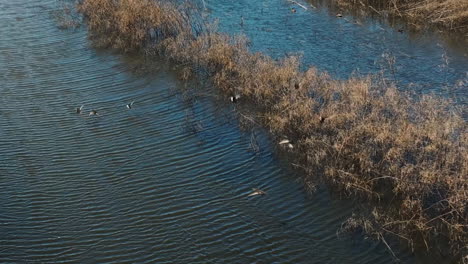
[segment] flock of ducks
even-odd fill
[[[96,111],[98,110],[92,109],[89,113],[88,117],[89,116],[99,116],[98,112]],[[83,110],[84,106],[85,105],[81,105],[81,106],[76,108],[76,112],[77,114],[81,114]],[[126,103],[126,107],[129,109],[132,109],[134,102],[133,100],[132,102],[131,102],[127,104]]]
[[[266,194],[266,192],[256,188],[253,188],[252,191],[248,196],[261,196]],[[229,100],[233,103],[237,103],[241,96],[237,94],[234,95],[229,97]],[[89,116],[99,116],[97,110],[93,109],[89,112]],[[75,110],[77,114],[81,114],[83,110],[84,106],[85,105],[81,105],[81,106],[76,108]],[[131,103],[126,104],[127,109],[132,109],[135,101],[129,102]]]
[[[292,143],[289,139],[284,139],[279,142],[279,146],[280,145],[284,146],[290,149],[293,149],[294,147]],[[267,193],[266,192],[256,188],[253,188],[252,193],[248,194],[249,198],[251,196],[259,196],[264,195]],[[241,96],[239,94],[235,94],[231,96],[230,95],[229,99],[232,103],[236,103],[240,100]],[[93,109],[89,112],[89,116],[99,116],[97,110]],[[84,106],[85,105],[81,105],[81,106],[76,108],[76,112],[77,114],[81,114],[83,110]],[[132,109],[135,101],[131,101],[130,103],[126,104],[127,109]],[[326,118],[321,116],[320,117],[320,123],[324,122]]]
[[[294,148],[293,142],[290,140],[286,138],[285,138],[278,142],[279,146],[283,146],[291,150]],[[266,192],[256,188],[253,188],[252,192],[247,196],[261,196],[266,194]],[[240,100],[241,96],[237,94],[235,94],[231,96],[230,95],[229,99],[232,103],[236,103]],[[333,117],[333,115],[328,117],[319,115],[318,119],[321,124],[322,124],[328,119]],[[298,84],[295,85],[296,89],[300,88]]]
[[[252,192],[247,196],[261,196],[266,194],[266,192],[256,188],[253,188]],[[294,147],[292,143],[289,139],[284,139],[279,142],[279,145],[283,145],[290,149],[294,149],[292,148]],[[239,94],[235,94],[231,96],[230,95],[229,99],[232,103],[236,103],[240,100],[241,96]],[[99,116],[97,110],[93,109],[89,112],[89,116]],[[85,105],[81,105],[81,106],[76,108],[76,112],[77,114],[81,114],[83,110],[84,106]],[[127,109],[132,109],[135,101],[129,102],[131,103],[126,104]],[[325,119],[324,117],[320,117],[320,121],[322,124]]]
[[[289,139],[282,139],[279,143],[279,145],[287,147],[288,149],[292,149],[295,147]],[[253,188],[252,191],[248,196],[259,196],[264,195],[267,193],[266,192],[256,188]],[[240,100],[241,96],[238,94],[237,94],[230,96],[229,99],[232,103],[236,103]],[[89,114],[89,116],[97,116],[99,115],[97,111],[97,110],[92,109]],[[84,105],[80,105],[82,106],[76,108],[76,113],[80,115],[84,107]],[[127,109],[132,109],[134,102],[134,101],[131,102],[127,104],[126,105]],[[320,123],[324,123],[327,117],[321,116],[319,116],[319,119]],[[290,8],[292,13],[296,13],[298,11],[294,8]],[[344,16],[340,13],[339,12],[336,16],[336,17],[341,18]],[[244,21],[243,17],[241,17],[241,18],[241,24],[243,27]],[[403,29],[398,29],[399,34],[400,33],[404,33]],[[299,89],[298,84],[296,84],[294,88]]]

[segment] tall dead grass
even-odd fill
[[[338,3],[343,6],[350,3],[356,6],[370,6],[372,10],[376,11],[380,13],[387,12],[395,16],[401,17],[410,21],[416,25],[436,25],[447,29],[460,31],[465,33],[468,32],[468,1],[464,0],[337,0]]]
[[[383,238],[382,234],[392,235],[409,242],[422,241],[429,249],[438,241],[448,241],[452,254],[462,256],[466,254],[468,239],[468,198],[468,136],[466,123],[449,101],[430,96],[416,97],[399,91],[393,86],[372,77],[355,77],[345,81],[337,81],[313,68],[301,72],[299,57],[288,57],[278,61],[259,53],[249,53],[245,37],[233,37],[220,33],[189,12],[186,7],[165,1],[139,0],[83,0],[77,7],[86,19],[92,39],[100,46],[115,48],[126,52],[135,51],[161,55],[186,67],[187,76],[194,73],[209,77],[215,85],[227,94],[241,94],[243,99],[257,105],[262,117],[259,121],[278,137],[286,137],[294,142],[293,156],[297,165],[304,168],[308,183],[320,180],[336,189],[376,202],[371,225],[366,224]]]

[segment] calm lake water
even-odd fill
[[[20,0],[14,1],[0,0],[0,153],[0,263],[334,263],[393,263],[392,257],[384,245],[359,236],[337,237],[336,233],[343,221],[352,214],[352,201],[333,198],[323,188],[314,194],[309,194],[277,150],[275,145],[261,129],[247,130],[240,129],[233,106],[224,98],[202,83],[181,82],[172,66],[159,61],[146,61],[141,57],[122,56],[91,48],[86,38],[86,29],[60,30],[51,14],[57,7],[57,1]],[[274,13],[258,13],[256,18],[245,15],[249,27],[266,23],[277,35],[268,35],[261,30],[251,31],[253,47],[260,50],[271,48],[271,54],[302,50],[307,47],[318,51],[305,51],[304,60],[344,77],[356,64],[343,69],[335,58],[329,58],[333,44],[314,42],[286,46],[288,23],[304,32],[310,20],[322,23],[320,34],[327,34],[324,25],[343,27],[339,21],[323,12],[302,13],[289,19],[290,13],[273,5],[288,7],[286,2],[246,1],[242,4],[270,5],[269,11]],[[441,263],[421,253],[416,254],[392,244],[397,255],[406,263]],[[206,3],[217,14],[241,12],[232,0]],[[467,57],[450,73],[454,80],[462,76]],[[265,190],[267,195],[260,197],[247,197],[253,187]],[[255,153],[249,147],[252,136],[258,142],[259,152]],[[358,40],[351,47],[343,43],[340,52],[352,52]],[[428,78],[432,75],[422,68],[413,70]],[[426,49],[422,43],[414,52],[423,56]],[[91,109],[96,109],[101,116],[87,116]],[[409,43],[406,35],[390,35]],[[83,113],[79,115],[74,110],[84,103]],[[131,111],[124,106],[134,100],[135,104]],[[220,22],[230,23],[225,14]],[[354,53],[348,53],[343,59],[349,60]],[[338,33],[330,33],[329,39],[335,38]],[[356,63],[366,65],[359,59]]]

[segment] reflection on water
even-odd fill
[[[56,8],[56,1],[0,1],[0,139],[0,263],[61,262],[132,263],[392,263],[392,258],[383,245],[362,239],[337,238],[336,231],[343,220],[351,214],[352,202],[331,199],[323,189],[313,196],[304,191],[295,174],[276,158],[274,146],[260,129],[255,130],[256,152],[251,149],[252,133],[239,130],[228,98],[222,98],[201,83],[182,83],[177,78],[177,73],[160,61],[143,62],[139,57],[121,56],[89,48],[84,29],[61,31],[48,14]],[[430,263],[425,259],[413,257],[407,250],[398,250],[398,255],[407,263]],[[267,195],[248,197],[253,187],[267,191]],[[83,114],[77,114],[74,109],[83,104]],[[99,116],[88,116],[92,109],[98,110]],[[135,100],[131,111],[125,105]]]

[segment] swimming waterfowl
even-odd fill
[[[238,103],[236,102],[240,99],[240,95],[237,94],[233,96],[230,96],[230,101],[233,103]]]
[[[335,17],[339,17],[340,18],[344,16],[340,13],[339,13],[335,15],[337,16]]]
[[[332,119],[336,116],[335,115],[323,116],[319,115],[319,121],[321,124],[325,122],[327,120]]]
[[[134,101],[132,101],[132,102],[126,105],[126,106],[128,109],[132,109],[132,107],[134,103]]]
[[[279,144],[280,145],[286,145],[289,149],[293,149],[293,144],[289,141],[291,140],[285,139],[284,139],[280,141]]]
[[[89,114],[89,116],[96,115],[97,117],[98,114],[96,110],[91,110]]]
[[[296,13],[296,9],[295,8],[291,8],[291,12],[294,13]]]
[[[324,121],[325,121],[327,117],[321,116],[319,116],[319,119],[320,123],[324,123]]]
[[[79,114],[80,114],[84,106],[85,105],[81,105],[81,106],[76,108],[76,113]]]
[[[248,196],[264,195],[266,194],[266,192],[256,188],[251,189],[253,190]]]

